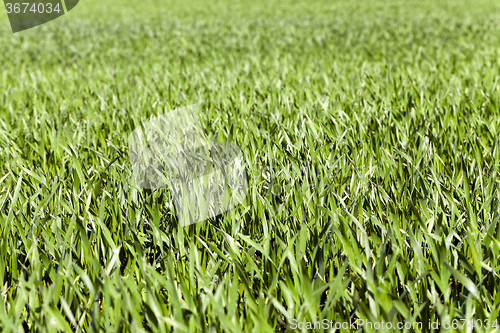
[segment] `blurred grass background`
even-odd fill
[[[0,16],[0,249],[0,324],[2,331],[257,332],[290,331],[290,320],[308,321],[361,319],[386,322],[467,319],[489,320],[492,327],[500,314],[498,284],[500,242],[498,220],[500,5],[497,1],[216,1],[208,3],[201,1],[83,1],[70,13],[45,25],[12,35],[6,14]],[[131,181],[126,139],[136,126],[165,110],[201,102],[201,120],[207,135],[215,140],[235,142],[243,148],[248,163],[249,195],[245,204],[220,217],[185,228],[178,227],[168,190],[152,191],[137,189]]]

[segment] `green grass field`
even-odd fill
[[[500,36],[500,1],[309,1],[221,0],[211,1],[87,0],[58,20],[12,35],[6,14],[0,15],[0,328],[2,332],[256,332],[294,331],[292,321],[303,322],[364,320],[374,322],[422,322],[424,328],[405,331],[429,331],[427,323],[440,321],[442,332],[463,331],[461,318],[490,328],[468,328],[468,332],[500,332]],[[242,148],[247,162],[248,194],[245,204],[213,219],[186,227],[179,226],[168,189],[154,191],[137,188],[132,181],[126,138],[136,127],[160,113],[198,102],[204,132],[211,140],[235,142]],[[445,328],[455,319],[460,328]],[[358,332],[376,332],[367,326]],[[379,332],[399,332],[382,328]],[[334,332],[323,328],[315,332]]]

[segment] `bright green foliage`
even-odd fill
[[[362,319],[387,322],[465,319],[500,320],[500,190],[500,3],[496,1],[291,1],[245,0],[147,1],[89,0],[60,19],[22,33],[12,34],[5,15],[1,16],[0,52],[0,327],[3,332],[25,331],[136,332],[262,332],[285,331],[291,319],[306,321]],[[184,228],[178,226],[168,190],[153,191],[134,188],[126,141],[133,128],[168,109],[200,102],[202,124],[210,140],[231,141],[241,146],[248,161],[249,194],[244,205],[214,219]]]

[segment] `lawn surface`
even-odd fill
[[[500,139],[500,1],[289,1],[243,0],[149,1],[87,0],[56,21],[16,34],[11,33],[6,14],[0,15],[0,326],[2,332],[28,331],[133,332],[260,332],[291,331],[293,318],[299,322],[329,320],[348,322],[357,318],[374,322],[429,322],[474,319],[491,328],[473,330],[487,333],[500,324]],[[248,190],[247,202],[218,218],[180,228],[168,189],[154,191],[137,188],[132,180],[126,137],[149,118],[194,103],[200,106],[199,116],[208,139],[234,142],[242,148],[247,162]]]

